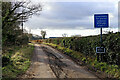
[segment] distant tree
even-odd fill
[[[64,37],[66,37],[69,36],[65,33],[61,35]]]
[[[41,30],[41,34],[43,39],[45,39],[46,33],[46,31]]]

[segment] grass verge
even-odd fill
[[[2,68],[2,73],[3,79],[8,78],[17,78],[17,76],[23,73],[29,68],[31,61],[31,56],[33,52],[34,48],[34,46],[28,45],[26,46],[24,46],[13,53],[12,54],[11,56],[7,55],[3,55],[2,58],[3,61],[6,61],[2,63],[4,63],[4,64]],[[9,52],[8,54],[10,54]]]
[[[107,63],[103,62],[99,62],[95,59],[97,58],[91,58],[93,57],[89,58],[91,57],[86,57],[82,54],[80,52],[74,51],[68,48],[62,47],[59,45],[58,45],[51,43],[43,43],[45,44],[53,47],[61,51],[65,54],[77,60],[82,62],[82,64],[90,65],[89,66],[89,70],[90,68],[94,69],[95,72],[99,72],[100,71],[108,75],[106,76],[109,78],[113,78],[120,79],[120,69],[118,65],[108,65]]]

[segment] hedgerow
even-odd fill
[[[111,76],[115,78],[119,78],[120,80],[120,32],[116,32],[116,33],[109,32],[108,34],[103,34],[102,39],[103,37],[102,47],[105,47],[106,49],[106,53],[103,54],[99,54],[100,58],[99,56],[100,60],[102,56],[102,60],[98,61],[97,62],[96,55],[97,57],[96,51],[96,47],[100,47],[101,46],[100,41],[100,35],[93,36],[81,37],[67,37],[61,38],[47,39],[41,40],[44,42],[51,46],[52,46],[62,51],[63,51],[63,53],[68,55],[73,58],[77,60],[82,61],[82,63],[87,64],[88,64],[93,67],[90,68],[96,68],[93,70],[99,71],[97,70],[110,74],[109,78]]]
[[[50,43],[43,43],[49,45],[55,48],[56,48],[61,51],[65,54],[69,56],[73,59],[74,59],[79,62],[80,60],[80,64],[88,66],[89,71],[90,70],[95,70],[93,71],[97,72],[101,71],[102,73],[105,72],[103,73],[108,75],[105,77],[112,78],[120,79],[120,69],[118,65],[112,65],[108,64],[105,62],[100,62],[98,61],[94,58],[84,56],[82,53],[72,50],[68,48],[62,47],[59,45],[54,44]]]
[[[44,42],[56,44],[66,48],[68,48],[72,50],[80,52],[87,57],[87,56],[90,57],[96,57],[96,47],[100,47],[100,35],[98,35],[96,36],[80,37],[69,37],[61,38],[49,39],[43,40]],[[102,54],[103,58],[102,62],[107,62],[109,64],[119,65],[120,67],[120,32],[115,33],[109,32],[108,34],[104,34],[103,37],[103,42],[102,46],[106,48],[106,53],[104,54]],[[100,56],[101,58],[101,55]]]

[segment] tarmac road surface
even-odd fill
[[[67,78],[65,79],[70,78],[89,78],[97,80],[101,80],[99,79],[93,74],[88,71],[86,71],[83,67],[78,65],[73,61],[63,54],[57,50],[49,46],[41,44],[35,44],[35,50],[32,58],[32,62],[30,67],[26,73],[21,77],[24,78]]]

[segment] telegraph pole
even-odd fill
[[[23,14],[22,17],[22,25],[21,23],[22,29],[22,33],[23,31]]]
[[[30,32],[31,34],[31,29],[29,29],[29,42],[30,40],[31,35]]]

